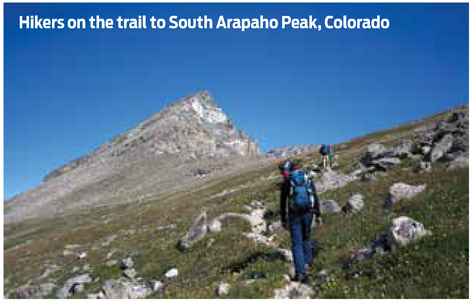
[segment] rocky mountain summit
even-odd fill
[[[143,198],[143,194],[149,195],[159,189],[169,189],[176,183],[180,189],[185,180],[198,176],[206,176],[217,170],[231,166],[230,162],[238,162],[238,158],[248,158],[260,156],[258,143],[242,131],[237,129],[208,92],[204,91],[191,96],[180,99],[128,131],[114,138],[93,151],[58,168],[46,175],[42,184],[26,193],[21,194],[7,201],[9,205],[5,217],[6,222],[19,220],[29,216],[48,214],[61,208],[92,207],[101,204],[115,203],[124,197],[128,200]]]

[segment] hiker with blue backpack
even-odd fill
[[[322,157],[323,168],[326,169],[331,169],[334,161],[334,150],[331,145],[327,144],[322,144],[319,151]]]
[[[313,181],[303,169],[301,162],[295,160],[290,162],[290,172],[286,181],[288,185],[289,208],[288,225],[291,237],[291,247],[295,265],[295,273],[293,281],[304,282],[308,279],[308,272],[311,267],[313,259],[312,252],[313,245],[311,237],[311,228],[314,214],[316,217],[316,221],[317,225],[321,226],[321,216],[318,199]],[[286,205],[281,202],[281,208],[282,222],[287,222],[287,218],[284,218]]]

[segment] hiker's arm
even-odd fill
[[[281,185],[280,192],[280,211],[281,221],[284,222],[286,221],[287,217],[287,200],[288,196],[285,182],[287,181],[283,181]]]
[[[316,190],[315,186],[313,184],[313,191],[315,203],[314,208],[314,214],[317,216],[315,217],[321,218],[320,205],[318,196]]]

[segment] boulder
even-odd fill
[[[404,216],[393,219],[392,224],[387,234],[387,240],[390,247],[400,246],[404,246],[413,241],[419,239],[423,237],[431,234],[432,233],[424,228],[423,224],[405,216]]]
[[[359,193],[357,193],[349,198],[346,204],[343,208],[344,211],[352,213],[358,212],[362,210],[364,206],[363,195]]]
[[[321,200],[320,203],[320,211],[322,214],[331,213],[337,213],[341,211],[341,209],[337,202],[334,200]]]
[[[389,187],[388,192],[386,204],[387,207],[393,206],[395,204],[399,201],[403,199],[409,199],[420,193],[425,190],[426,186],[427,185],[421,185],[417,186],[409,185],[405,183],[396,183]]]
[[[197,217],[193,224],[190,228],[187,233],[178,243],[178,247],[180,251],[185,251],[192,247],[196,243],[204,238],[206,234],[207,230],[207,216],[205,211]]]
[[[439,141],[435,143],[433,149],[431,150],[430,157],[431,162],[435,162],[443,157],[451,148],[454,141],[454,139],[453,135],[448,133],[449,134],[444,135]]]

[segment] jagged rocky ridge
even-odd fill
[[[8,206],[4,218],[6,222],[18,221],[30,216],[47,215],[67,209],[84,208],[88,209],[100,204],[117,203],[143,199],[163,189],[182,188],[184,182],[197,176],[205,176],[214,172],[241,162],[238,158],[252,158],[260,155],[258,143],[242,131],[237,129],[208,92],[204,91],[177,101],[152,116],[127,132],[118,136],[89,153],[64,165],[48,174],[39,186],[25,193],[16,196],[7,202]]]

